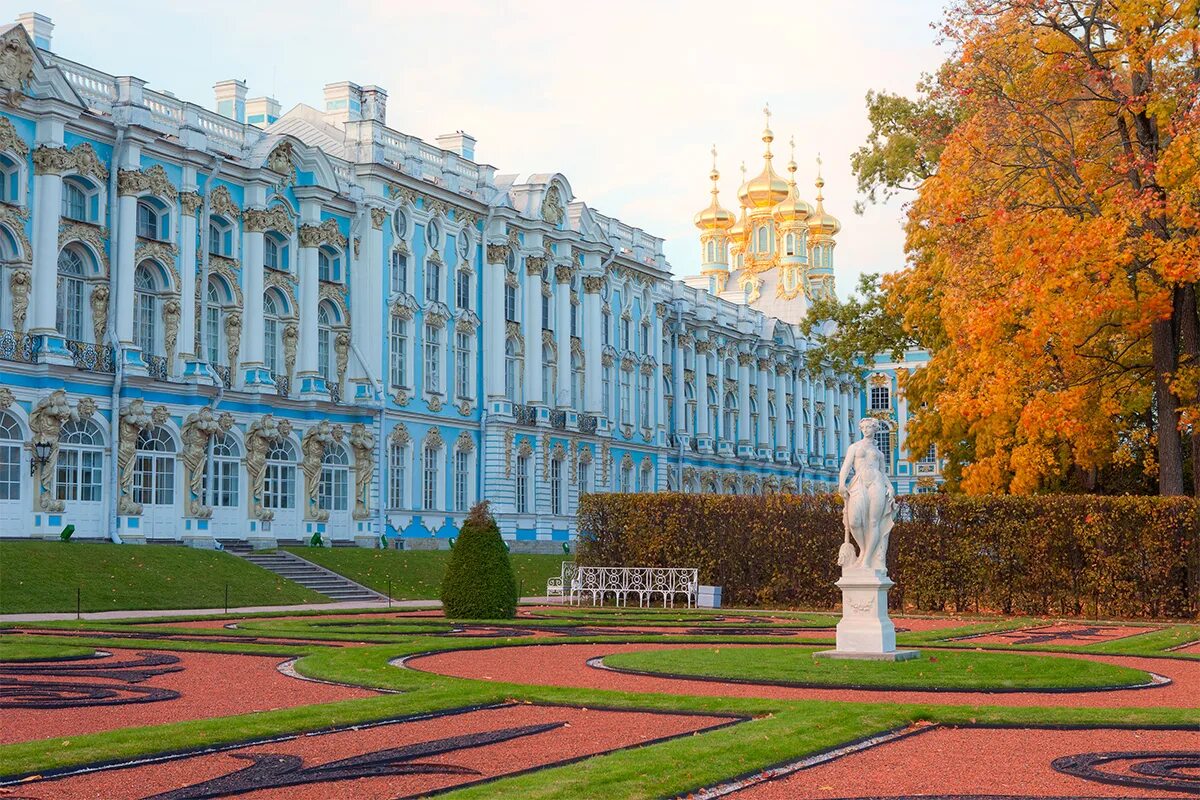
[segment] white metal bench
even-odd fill
[[[690,568],[624,567],[576,567],[572,580],[563,582],[562,591],[570,596],[572,603],[579,604],[586,595],[593,605],[602,604],[608,596],[612,596],[617,606],[628,605],[629,595],[635,595],[642,608],[660,596],[664,607],[673,606],[677,596],[683,595],[689,608],[695,605],[698,589],[698,569]]]
[[[564,604],[566,600],[565,592],[569,592],[576,573],[576,567],[575,562],[562,562],[559,576],[548,579],[546,590],[546,595],[548,598],[558,596]]]

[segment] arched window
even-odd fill
[[[136,232],[138,237],[159,241],[167,239],[166,222],[166,216],[158,206],[149,199],[141,199],[137,202],[136,215]]]
[[[782,444],[782,443],[775,441],[777,421],[777,415],[776,404],[772,401],[768,400],[768,421],[767,440],[771,442],[774,448]]]
[[[266,456],[263,493],[263,507],[267,509],[287,510],[296,508],[296,449],[290,439],[279,439],[271,447]]]
[[[389,448],[388,481],[389,490],[388,499],[388,508],[393,509],[407,508],[407,472],[408,446],[394,441]]]
[[[696,415],[697,411],[695,388],[694,383],[689,381],[684,383],[684,431],[690,434],[695,432],[697,421]]]
[[[137,437],[133,487],[133,499],[135,503],[145,505],[174,506],[175,468],[175,443],[169,432],[163,426],[152,426],[141,431]]]
[[[789,451],[794,451],[798,449],[795,439],[795,420],[793,403],[789,401],[785,404],[786,422],[786,442],[782,443],[777,443],[776,447],[786,446]]]
[[[161,269],[155,262],[147,260],[140,263],[135,271],[134,280],[134,342],[146,354],[160,354],[162,346],[160,342],[161,294],[166,288]]]
[[[392,294],[408,293],[408,255],[400,248],[394,248],[391,255],[390,276],[390,286]]]
[[[516,322],[518,316],[517,289],[519,279],[517,273],[515,256],[510,252],[506,261],[506,270],[504,295],[505,299],[505,320],[511,322]]]
[[[758,253],[763,254],[770,252],[770,232],[768,226],[762,225],[757,228],[756,235],[756,249]]]
[[[806,409],[803,412],[803,439],[798,449],[807,450],[812,439],[812,428],[809,413]]]
[[[880,386],[871,386],[869,395],[870,401],[870,410],[877,411],[885,411],[890,409],[890,388],[886,385]]]
[[[18,164],[15,160],[4,154],[0,154],[0,201],[15,205],[20,204],[21,197],[20,174],[20,169]]]
[[[543,330],[552,330],[555,328],[554,319],[554,307],[552,303],[553,294],[548,280],[543,279],[541,282],[541,326]]]
[[[620,470],[620,478],[619,491],[622,493],[630,493],[632,490],[632,476],[633,468],[631,463],[622,463]]]
[[[431,303],[440,302],[441,278],[441,263],[433,259],[427,259],[425,263],[424,275],[425,291],[425,297],[426,301]]]
[[[285,325],[283,311],[286,307],[284,301],[276,290],[270,289],[264,294],[263,305],[264,317],[263,340],[264,365],[268,371],[274,375],[282,374],[283,367],[281,334]]]
[[[459,269],[456,274],[456,308],[464,310],[471,308],[471,273],[465,269]]]
[[[56,498],[63,501],[100,502],[102,498],[103,464],[104,460],[104,440],[100,427],[90,420],[67,421],[62,428],[56,466]]]
[[[715,439],[718,435],[717,425],[718,405],[717,394],[715,389],[709,388],[707,391],[708,408],[707,413],[707,430],[709,435]]]
[[[348,510],[349,457],[345,447],[337,442],[330,442],[325,449],[318,488],[318,507],[324,511],[341,512]]]
[[[602,344],[608,346],[611,342],[611,315],[606,311],[602,313]]]
[[[438,509],[438,487],[440,476],[440,449],[432,445],[427,445],[423,451],[423,509],[428,511]]]
[[[632,376],[630,370],[622,369],[619,376],[620,384],[620,394],[619,398],[620,406],[619,410],[620,416],[620,421],[622,425],[627,425],[631,424],[632,404]]]
[[[206,324],[205,357],[210,364],[227,366],[227,355],[222,345],[224,338],[224,323],[226,315],[226,305],[232,298],[222,279],[216,276],[209,276],[205,301],[205,320]]]
[[[219,216],[211,216],[209,224],[208,238],[209,244],[209,252],[213,255],[229,258],[233,258],[234,243],[233,226],[223,218]]]
[[[651,392],[652,382],[652,376],[643,372],[639,378],[639,423],[641,428],[649,428],[651,416],[651,405],[656,400],[652,396]]]
[[[509,337],[506,342],[505,349],[505,390],[506,396],[512,403],[524,403],[524,367],[522,345],[515,337]]]
[[[794,256],[796,253],[796,247],[795,234],[791,232],[788,232],[785,237],[785,254],[788,256]]]
[[[323,244],[318,250],[318,277],[320,281],[333,282],[342,282],[341,257],[337,250]]]
[[[65,218],[76,221],[93,222],[97,220],[99,210],[98,191],[90,182],[77,176],[69,176],[63,179],[62,188],[61,214]]]
[[[83,255],[77,247],[68,246],[60,252],[58,259],[58,282],[57,329],[65,338],[73,340],[82,340],[84,336],[84,294],[85,264]]]
[[[602,366],[602,412],[605,417],[611,418],[611,411],[613,387],[611,366]]]
[[[457,237],[457,250],[460,262],[464,264],[469,264],[471,253],[472,255],[472,244],[471,237],[468,231],[464,229]]]
[[[288,239],[276,232],[270,231],[264,235],[264,267],[280,271],[290,271]]]
[[[751,441],[755,441],[757,437],[759,422],[759,408],[758,401],[751,395],[749,402],[749,410],[750,414],[749,427]]]
[[[813,450],[815,456],[822,457],[825,455],[825,421],[822,413],[817,413],[815,417],[815,424],[813,440]]]
[[[550,462],[550,486],[551,514],[556,516],[564,514],[563,482],[563,460],[559,458],[552,458]]]
[[[393,314],[390,319],[389,350],[389,363],[390,383],[393,388],[403,388],[409,385],[407,372],[409,340],[408,320],[397,314]]]
[[[653,464],[647,459],[642,462],[639,479],[638,491],[643,493],[654,491],[653,478]]]
[[[530,504],[529,499],[530,473],[531,459],[527,456],[519,454],[516,460],[514,493],[515,507],[516,513],[523,514],[528,513]]]
[[[706,260],[708,263],[712,263],[716,262],[716,241],[710,239],[707,245],[707,255]]]
[[[442,237],[441,232],[436,220],[431,219],[426,228],[426,239],[427,245],[430,250],[439,251],[442,249]]]
[[[676,418],[675,401],[671,379],[664,377],[662,384],[666,417],[666,428],[669,433],[674,433],[676,426],[675,422]]]
[[[883,454],[887,470],[889,473],[891,469],[892,447],[892,434],[890,428],[884,424],[881,424],[874,435],[874,440],[876,445]]]
[[[578,466],[578,473],[577,477],[578,483],[578,493],[581,496],[590,492],[591,482],[591,464],[590,460],[581,460]]]
[[[470,400],[473,396],[472,388],[473,384],[474,366],[472,356],[472,334],[461,330],[456,330],[454,356],[456,373],[455,388],[456,396],[462,400]]]
[[[425,391],[430,394],[441,394],[440,370],[442,355],[441,329],[428,323],[425,327],[424,360],[424,375]]]
[[[547,405],[556,406],[557,368],[557,356],[555,350],[546,346],[543,350],[542,376],[543,384],[543,397]]]
[[[207,459],[204,474],[204,489],[208,505],[217,508],[235,508],[239,506],[240,449],[235,438],[227,432],[218,432],[213,435],[211,446],[211,461],[214,480],[210,483],[208,476]]]
[[[723,429],[721,432],[721,437],[729,441],[736,441],[737,437],[737,420],[738,416],[737,401],[736,395],[732,392],[728,392],[725,396],[724,403],[724,410]]]
[[[336,366],[334,362],[334,326],[337,319],[337,314],[328,301],[322,301],[318,308],[318,371],[327,384],[331,384],[337,374]]]
[[[22,448],[23,438],[20,424],[15,416],[8,412],[0,412],[0,501],[19,500],[23,472],[22,468]]]
[[[583,358],[577,353],[573,353],[571,357],[572,381],[572,387],[571,404],[574,409],[582,411],[585,386],[585,375]]]
[[[470,506],[470,488],[471,484],[470,477],[470,454],[462,449],[457,449],[454,456],[454,510],[460,512],[467,511]]]
[[[407,240],[409,236],[408,225],[408,219],[404,212],[401,208],[397,207],[393,213],[392,217],[393,233],[398,240]]]

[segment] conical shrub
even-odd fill
[[[518,597],[516,583],[507,551],[495,520],[489,510],[487,501],[482,501],[472,508],[453,547],[441,589],[441,597],[446,617],[456,619],[505,619],[514,617]]]

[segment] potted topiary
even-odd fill
[[[486,500],[475,505],[464,522],[451,553],[445,576],[441,585],[441,597],[446,617],[454,619],[505,619],[514,617],[518,597],[516,583],[507,551],[496,522],[490,511]]]

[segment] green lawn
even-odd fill
[[[76,590],[79,588],[82,611],[191,608],[223,608],[226,585],[230,607],[328,602],[328,598],[227,553],[164,545],[120,545],[104,543],[0,541],[0,613],[66,612],[76,610]]]
[[[393,599],[437,599],[442,578],[451,551],[423,550],[390,550],[355,548],[328,548],[288,547],[288,551],[347,577],[378,592],[387,594],[389,578]],[[570,559],[559,555],[511,554],[510,558],[521,596],[544,595],[547,579],[560,574],[562,561]]]
[[[835,687],[884,687],[900,689],[999,690],[1106,687],[1145,684],[1151,677],[1143,671],[1098,662],[1054,657],[992,652],[925,650],[918,659],[896,663],[813,658],[814,649],[794,647],[749,648],[741,647],[716,647],[712,648],[630,652],[606,656],[604,664],[613,668],[703,677],[729,678],[739,680],[813,684]]]

